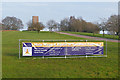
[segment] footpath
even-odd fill
[[[56,32],[56,33],[68,35],[77,37],[86,38],[97,40],[103,40],[107,41],[105,40],[112,42],[120,42],[120,40],[108,39],[106,38],[94,37],[82,35],[73,34],[61,32]]]

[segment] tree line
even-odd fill
[[[104,32],[107,31],[108,31],[114,34],[113,35],[117,34],[115,35],[120,35],[118,28],[119,29],[120,29],[118,25],[118,15],[111,15],[108,19],[104,18],[100,19],[100,22],[94,23],[85,21],[84,19],[80,17],[76,18],[74,16],[68,17],[70,18],[65,18],[59,22],[59,23],[54,20],[50,20],[46,23],[46,27],[42,22],[32,23],[34,22],[30,21],[27,23],[28,31],[38,31],[39,34],[40,30],[43,30],[45,27],[49,29],[50,32],[55,31],[65,31],[80,32],[84,32],[93,33],[94,36],[94,33],[99,33],[99,31],[103,31],[103,35],[104,37]],[[5,17],[2,21],[2,23],[0,23],[1,26],[0,27],[2,27],[2,30],[17,30],[22,29],[24,25],[23,24],[22,20],[18,18],[14,17],[10,17],[9,16]]]
[[[120,38],[120,31],[119,33],[120,26],[118,24],[120,20],[120,19],[117,18],[120,16],[116,15],[111,15],[108,19],[104,18],[100,18],[100,22],[94,23],[85,21],[84,19],[80,18],[76,18],[73,16],[72,16],[69,18],[65,18],[58,23],[56,21],[52,20],[48,21],[47,24],[50,31],[56,29],[56,28],[60,31],[65,31],[80,32],[84,32],[93,33],[93,35],[96,33],[100,33],[98,32],[103,31],[103,37],[105,33],[105,31],[109,31],[112,35],[119,35]]]
[[[90,22],[86,22],[84,19],[80,18],[76,18],[73,16],[69,17],[71,18],[66,18],[62,20],[61,19],[60,26],[60,30],[63,31],[67,31],[78,32],[82,32],[95,33],[99,33],[100,29],[98,25]]]

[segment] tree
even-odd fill
[[[120,40],[120,13],[118,16],[118,29],[119,33],[118,34]],[[120,5],[120,2],[119,3]]]
[[[49,29],[49,31],[51,31],[52,33],[53,29],[55,30],[58,26],[58,23],[53,20],[49,20],[47,23],[47,25]]]
[[[82,28],[80,27],[81,25],[81,24],[79,20],[77,19],[70,19],[70,27],[71,31],[78,32],[80,29],[77,28]]]
[[[69,19],[67,18],[63,18],[65,19],[61,20],[60,25],[60,30],[63,31],[69,31]]]
[[[60,24],[56,22],[53,28],[55,32],[56,31],[58,30],[56,29],[59,29]]]
[[[10,16],[7,17],[2,20],[2,25],[3,23],[4,27],[3,29],[8,30],[18,30],[23,28],[23,25],[22,20],[19,19],[15,17],[8,17]]]
[[[65,19],[61,20],[60,25],[61,31],[67,31],[80,32],[85,32],[94,33],[92,34],[99,32],[99,27],[97,25],[90,22],[86,22],[85,20],[80,17],[78,18],[74,18],[76,17],[72,16],[69,18],[63,18]]]
[[[103,38],[105,33],[104,32],[106,29],[107,31],[107,19],[104,18],[100,20],[102,21],[99,25],[100,28],[103,32]]]
[[[44,26],[42,22],[31,23],[33,22],[31,21],[30,20],[27,24],[28,26],[28,30],[31,31],[38,31],[39,34],[40,30],[43,30],[45,26]]]
[[[118,36],[119,31],[118,30],[118,16],[117,15],[113,15],[109,17],[107,21],[107,28],[108,30],[113,32],[115,35],[115,31]]]
[[[118,28],[119,34],[118,32],[119,38],[120,40],[120,0],[118,3]]]
[[[40,31],[41,30],[45,27],[44,26],[42,22],[41,22],[36,22],[38,23],[33,23],[33,25],[36,31],[38,31],[39,34]]]
[[[36,29],[35,29],[33,24],[31,20],[28,22],[27,21],[28,31],[36,31]]]
[[[92,25],[91,30],[91,31],[93,34],[94,36],[95,33],[99,33],[100,29],[97,24],[93,24],[92,22],[91,27]]]
[[[76,19],[76,26],[77,32],[87,32],[87,22],[86,21],[81,18],[83,17],[80,17]]]
[[[87,22],[87,32],[89,33],[93,33],[93,36],[94,34],[99,32],[99,29],[97,25],[90,22]]]
[[[89,22],[87,22],[81,18],[79,18],[80,22],[81,22],[81,26],[82,32],[88,32],[88,26],[90,26],[86,24]]]

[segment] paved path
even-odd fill
[[[120,42],[120,40],[107,39],[106,38],[94,37],[82,35],[73,34],[61,32],[56,32],[56,33],[68,35],[77,37],[86,38],[97,40],[103,40],[107,41],[105,40],[112,42]]]

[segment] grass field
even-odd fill
[[[2,33],[2,77],[5,78],[116,78],[118,75],[118,43],[112,42],[108,42],[108,57],[100,58],[81,58],[63,59],[20,59],[19,61],[18,56],[19,48],[18,43],[19,45],[19,39],[49,39],[53,40],[58,39],[80,39],[84,39],[82,38],[81,38],[70,36],[59,34],[58,33],[40,32],[39,34],[36,32],[29,32],[11,31],[6,31]]]
[[[98,37],[111,39],[119,39],[119,36],[115,35],[111,35],[105,34],[104,37],[103,36],[103,34],[94,34],[93,36],[93,33],[89,33],[81,32],[75,32],[65,31],[61,31],[64,32],[73,34],[84,35],[89,36]]]

